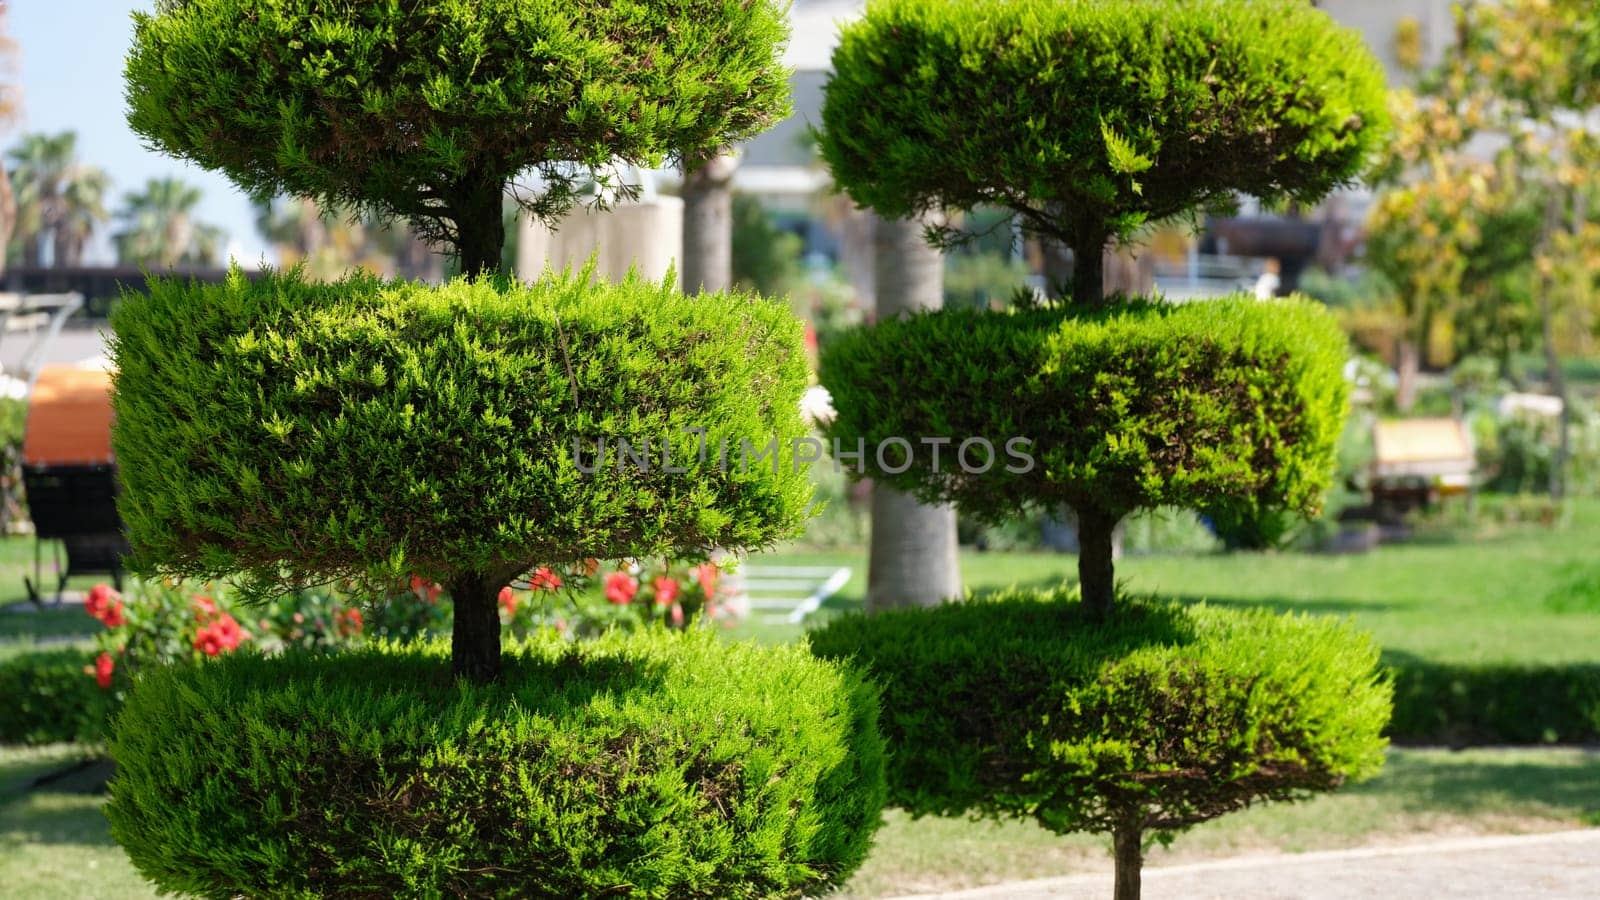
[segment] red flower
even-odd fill
[[[516,611],[517,603],[515,595],[512,588],[508,586],[501,589],[498,596],[498,601],[507,616],[514,616]]]
[[[671,622],[674,627],[681,627],[684,623],[685,617],[684,612],[681,606],[677,604],[673,604],[670,611],[670,618]]]
[[[532,590],[537,591],[554,592],[562,586],[562,578],[547,567],[538,567],[530,578],[530,586]]]
[[[217,614],[218,608],[215,603],[211,598],[201,595],[196,595],[193,599],[193,607],[196,612],[198,618],[204,619]]]
[[[108,584],[100,583],[91,588],[85,599],[85,610],[91,617],[103,621],[112,601],[117,598],[117,594]]]
[[[338,629],[341,635],[347,636],[360,633],[364,626],[363,616],[359,608],[348,608],[338,615]]]
[[[197,631],[194,642],[195,649],[209,656],[216,656],[225,651],[236,649],[244,635],[237,622],[229,615],[225,613],[219,616],[217,620]]]
[[[604,587],[604,594],[608,602],[618,605],[627,605],[632,601],[637,592],[639,586],[637,580],[625,573],[617,572],[607,576]]]
[[[586,576],[593,576],[599,570],[599,559],[592,558],[585,558],[577,569],[577,573]]]
[[[103,651],[95,660],[93,666],[85,666],[84,671],[88,674],[92,674],[100,688],[109,689],[112,683],[112,677],[114,669],[114,660],[110,654]]]
[[[115,628],[120,626],[125,623],[124,612],[124,603],[120,600],[114,600],[101,618],[101,620],[108,628]]]
[[[708,600],[713,597],[720,574],[719,568],[714,563],[706,562],[695,566],[694,575],[702,590]]]
[[[428,603],[435,603],[442,590],[442,586],[426,581],[417,575],[412,575],[410,579],[411,590],[421,599]]]
[[[673,603],[680,591],[679,583],[674,579],[668,576],[659,576],[652,581],[655,594],[655,601],[658,605],[665,606]],[[681,618],[681,609],[678,614]]]

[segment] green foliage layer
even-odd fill
[[[820,149],[836,180],[858,202],[892,218],[928,211],[998,205],[1021,213],[1026,226],[1077,247],[1086,239],[1096,251],[1107,238],[1128,236],[1137,226],[1203,206],[1226,205],[1236,191],[1271,200],[1313,200],[1360,174],[1387,132],[1385,75],[1356,32],[1339,27],[1302,0],[1146,0],[1111,4],[1101,0],[880,0],[843,33],[823,106]]]
[[[335,656],[231,657],[201,666],[163,668],[141,681],[118,720],[111,750],[118,767],[107,812],[114,836],[141,872],[164,890],[208,896],[790,897],[843,881],[864,858],[884,800],[883,749],[876,725],[876,692],[853,673],[812,658],[804,649],[731,644],[706,633],[684,636],[653,633],[574,644],[553,639],[507,653],[504,681],[491,687],[455,683],[441,660],[443,649],[370,649]]]
[[[567,163],[589,168],[617,161],[653,165],[665,159],[695,158],[763,131],[787,113],[788,72],[780,62],[788,31],[783,4],[767,0],[385,0],[355,3],[319,0],[184,0],[135,15],[135,40],[126,65],[130,124],[137,133],[179,157],[224,174],[263,199],[284,193],[314,198],[327,209],[350,205],[407,218],[431,240],[456,240],[460,228],[479,227],[467,213],[498,210],[504,184],[532,167],[544,178],[544,194],[528,199],[536,212],[552,216],[570,204],[583,181]]]
[[[940,607],[838,619],[811,635],[812,650],[827,659],[855,658],[883,688],[883,731],[890,748],[890,802],[917,814],[1031,817],[1055,832],[1112,830],[1131,821],[1138,829],[1173,831],[1262,800],[1293,799],[1372,774],[1382,763],[1391,688],[1378,674],[1378,652],[1370,639],[1333,620],[1128,601],[1107,621],[1098,621],[1063,591],[1047,595],[1013,592]]]
[[[124,488],[119,502],[140,570],[207,579],[247,570],[267,580],[310,581],[377,575],[391,584],[412,572],[446,584],[456,572],[480,573],[493,591],[536,564],[762,546],[795,533],[806,514],[810,480],[793,462],[791,438],[806,433],[797,406],[807,378],[799,323],[784,306],[744,294],[684,297],[666,283],[592,284],[585,273],[550,276],[531,286],[457,281],[440,288],[357,277],[327,285],[305,284],[294,274],[270,274],[253,284],[237,273],[221,286],[153,279],[148,296],[126,295],[115,313],[115,447]],[[650,443],[650,472],[618,463],[618,439]],[[759,450],[777,437],[782,458],[741,466],[740,440]],[[679,431],[690,426],[709,430],[708,455],[700,462],[696,437]],[[719,465],[716,443],[725,436],[732,446],[726,468]],[[673,468],[663,467],[662,441],[671,437]],[[600,439],[605,439],[605,466],[593,468]]]
[[[866,441],[865,465],[873,477],[929,501],[956,502],[969,514],[998,522],[1031,505],[1098,510],[1116,519],[1138,508],[1161,506],[1207,508],[1223,501],[1313,511],[1327,485],[1346,409],[1345,336],[1321,305],[1299,299],[1264,301],[1241,297],[1183,305],[1131,303],[1100,312],[952,310],[891,320],[839,336],[824,349],[821,373],[838,413],[828,432],[847,453]],[[999,455],[992,469],[970,476],[955,459],[960,442],[977,436],[991,441]],[[872,448],[898,436],[916,445],[909,469],[894,475],[901,461],[891,448],[882,466]],[[1031,438],[1035,466],[1026,473],[1003,450],[1010,438]],[[949,438],[936,467],[925,438]],[[987,461],[980,447],[967,454],[974,467]]]
[[[106,718],[117,707],[117,696],[99,687],[93,676],[84,671],[91,662],[91,656],[76,647],[20,653],[0,661],[0,721],[0,744],[41,744],[61,742],[98,742],[104,739]]]

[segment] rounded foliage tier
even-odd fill
[[[864,465],[871,477],[932,502],[957,502],[967,514],[1002,521],[1023,507],[1067,505],[1106,512],[1114,521],[1134,509],[1168,505],[1205,509],[1221,502],[1314,511],[1329,481],[1347,402],[1346,337],[1323,307],[1308,300],[1235,297],[1187,304],[1132,302],[1093,312],[1074,307],[1007,312],[952,310],[888,320],[838,337],[823,350],[822,376],[838,412],[828,431],[845,453],[865,444]],[[1008,441],[1031,440],[1032,466],[1005,451]],[[962,466],[961,443],[980,437],[995,448],[994,464],[978,475],[990,458],[981,444],[969,446]],[[896,437],[912,445],[909,467],[896,472],[904,462]],[[925,441],[947,440],[937,460]]]
[[[293,655],[274,660],[240,654],[198,666],[160,668],[141,681],[118,721],[110,751],[118,766],[107,811],[114,835],[140,872],[165,891],[205,896],[790,897],[813,894],[849,876],[864,857],[884,799],[883,748],[876,727],[876,693],[849,669],[814,659],[802,647],[762,648],[701,633],[684,636],[653,632],[577,644],[551,639],[507,652],[503,682],[480,687],[454,681],[440,648],[374,648],[333,656]]]
[[[653,166],[665,158],[695,158],[762,132],[788,113],[788,73],[780,57],[788,32],[782,4],[766,0],[473,0],[406,0],[402,2],[271,2],[267,0],[184,0],[136,15],[134,41],[126,66],[130,124],[136,132],[175,155],[226,175],[247,190],[264,197],[285,193],[407,217],[431,239],[453,241],[486,196],[497,211],[503,184],[532,167],[542,171],[544,195],[532,205],[538,212],[558,213],[582,182],[572,169],[620,161]]]
[[[1098,251],[1100,242],[1200,206],[1227,204],[1237,191],[1266,199],[1314,200],[1361,173],[1388,130],[1385,74],[1359,36],[1301,0],[1150,0],[1110,3],[1099,0],[879,0],[842,33],[822,112],[820,149],[837,182],[859,203],[894,218],[936,209],[1002,205],[1022,213],[1024,226]]]
[[[149,295],[126,295],[114,313],[115,448],[124,490],[118,502],[140,570],[207,578],[245,571],[272,582],[416,574],[447,583],[455,572],[481,573],[490,592],[537,564],[763,546],[795,533],[808,513],[810,478],[794,463],[792,438],[808,433],[798,411],[807,376],[800,324],[784,305],[737,293],[684,297],[668,283],[591,283],[588,272],[550,276],[532,285],[457,281],[438,288],[359,276],[331,284],[307,284],[294,273],[267,273],[254,283],[237,271],[220,286],[152,279]],[[778,458],[753,459],[776,439]]]
[[[1177,830],[1263,800],[1293,799],[1375,773],[1382,762],[1393,688],[1378,669],[1378,651],[1370,638],[1338,620],[1124,599],[1110,619],[1096,619],[1064,589],[1047,595],[1016,591],[926,610],[893,611],[838,619],[810,636],[813,651],[823,657],[860,662],[883,691],[882,729],[890,751],[890,802],[916,814],[1032,817],[1052,831]]]

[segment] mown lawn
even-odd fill
[[[1296,553],[1133,556],[1118,563],[1118,578],[1129,591],[1243,606],[1260,606],[1350,617],[1373,632],[1391,659],[1413,656],[1439,663],[1504,662],[1543,663],[1600,662],[1600,502],[1576,504],[1569,524],[1553,531],[1531,525],[1499,537],[1461,543],[1416,543],[1383,547],[1368,554],[1342,556]],[[1051,585],[1076,578],[1074,556],[1042,553],[965,553],[961,557],[962,575],[969,590]],[[823,614],[860,608],[866,577],[865,548],[852,552],[774,552],[756,558],[761,563],[851,566],[854,576],[842,592],[825,606]],[[755,624],[744,631],[763,640],[797,639],[801,628]]]

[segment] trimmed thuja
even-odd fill
[[[1143,845],[1151,836],[1167,836],[1259,802],[1302,799],[1372,775],[1382,764],[1393,687],[1378,668],[1378,649],[1369,637],[1334,619],[1138,600],[1127,602],[1113,620],[1097,619],[1064,590],[1044,594],[1016,591],[936,608],[840,618],[810,636],[813,652],[830,659],[854,658],[865,665],[882,691],[882,727],[889,744],[889,800],[911,813],[1030,820],[1057,834],[1091,831],[1113,835],[1118,900],[1138,898]]]
[[[356,578],[396,582],[411,572],[448,585],[456,604],[456,671],[480,681],[497,674],[500,631],[495,597],[511,579],[537,565],[766,545],[798,531],[810,496],[808,477],[792,460],[793,438],[805,434],[798,403],[807,379],[799,322],[780,304],[737,293],[686,298],[666,283],[593,284],[586,272],[548,277],[530,286],[459,281],[441,288],[357,277],[333,284],[306,284],[292,274],[271,274],[253,283],[237,272],[220,286],[153,278],[149,296],[127,295],[114,314],[116,449],[124,490],[120,504],[139,570],[206,579],[244,571],[266,586]],[[721,442],[764,449],[776,438],[779,456],[754,463],[734,452],[720,460]],[[646,472],[618,447],[623,439],[642,454]]]
[[[1361,175],[1388,134],[1384,74],[1360,37],[1300,0],[1149,0],[1116,4],[1093,0],[880,0],[844,31],[825,92],[818,146],[836,181],[855,201],[893,219],[994,207],[1012,213],[1025,232],[1072,249],[1075,269],[1069,296],[1077,314],[1116,304],[1103,294],[1102,258],[1108,242],[1129,240],[1146,225],[1228,205],[1241,193],[1269,202],[1311,203]],[[1150,386],[1144,413],[1153,427],[1135,435],[1117,434],[1111,407],[1071,426],[1083,432],[1062,451],[1040,442],[1039,451],[1060,456],[1064,471],[1043,460],[1035,480],[1055,495],[1076,492],[1085,603],[1107,611],[1113,603],[1112,534],[1121,515],[1159,494],[1221,501],[1237,488],[1249,495],[1260,486],[1247,477],[1207,478],[1202,491],[1184,487],[1192,468],[1239,466],[1254,450],[1227,461],[1212,458],[1205,446],[1218,438],[1238,450],[1241,434],[1186,433],[1180,420],[1160,425],[1160,397]],[[1034,386],[1020,379],[991,394],[936,393],[937,379],[872,382],[895,409],[923,414],[930,424],[1009,401],[1011,389],[1026,395]],[[1141,479],[1112,486],[1097,457],[1126,458],[1130,452],[1151,455],[1145,471],[1118,470]],[[1231,407],[1239,429],[1275,428],[1252,420],[1252,394],[1212,398]],[[1150,344],[1124,362],[1157,369],[1184,350]],[[1137,369],[1112,369],[1095,395],[1112,402]],[[952,370],[1011,365],[1009,358],[948,356]],[[868,393],[856,387],[840,405],[841,414],[860,422],[867,417],[845,408]],[[1171,402],[1187,404],[1183,378],[1170,371]],[[898,431],[906,438],[1003,433]],[[1299,470],[1257,476],[1264,483],[1304,476]],[[882,353],[897,355],[887,329],[878,329]],[[837,373],[823,378],[833,390],[857,376]],[[931,238],[951,244],[964,236],[936,228]],[[1323,447],[1303,444],[1309,459],[1321,463]],[[969,498],[986,490],[981,483],[961,491]],[[1061,399],[1079,411],[1087,407],[1076,397]],[[1205,391],[1212,372],[1195,370]],[[1024,362],[1019,379],[1039,375]]]

